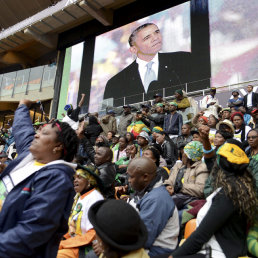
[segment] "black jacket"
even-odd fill
[[[99,171],[100,175],[100,179],[101,179],[104,186],[103,194],[105,198],[114,198],[115,190],[114,188],[115,184],[116,169],[114,164],[110,162],[107,162],[97,167]]]
[[[151,115],[148,115],[146,120],[145,116],[144,118],[143,116],[142,120],[146,126],[148,126],[152,131],[153,127],[158,126],[162,128],[163,128],[165,114],[163,113],[155,113]]]
[[[253,92],[252,93],[252,107],[258,107],[258,94]],[[243,104],[246,109],[247,107],[247,98],[248,94],[247,93],[244,97],[244,102]]]
[[[94,116],[90,116],[89,119],[89,123],[86,127],[84,132],[86,137],[90,140],[90,142],[94,147],[96,139],[100,134],[103,130],[101,126],[100,126],[96,117]]]
[[[212,200],[212,204],[208,212],[197,229],[191,235],[184,243],[181,247],[180,247],[173,253],[173,257],[177,257],[194,254],[201,250],[202,247],[214,234],[216,238],[224,253],[227,258],[235,258],[241,256],[246,256],[247,252],[246,233],[246,225],[247,227],[246,218],[242,215],[240,215],[238,209],[235,208],[232,200],[228,198],[222,189]]]
[[[166,160],[168,169],[171,169],[175,163],[178,157],[178,154],[176,145],[171,141],[165,140],[165,142],[161,145],[162,149],[162,157]]]
[[[153,95],[155,90],[162,90],[162,88],[171,88],[166,90],[166,95],[174,94],[174,88],[172,89],[171,86],[176,85],[187,82],[192,81],[190,74],[191,74],[191,59],[192,61],[191,53],[185,52],[176,52],[172,53],[158,53],[159,61],[158,81],[152,82],[149,87],[147,94],[144,94],[144,99],[146,100],[153,99]],[[114,76],[107,82],[104,94],[104,99],[110,98],[114,98],[114,106],[120,106],[124,104],[124,100],[123,97],[126,96],[126,104],[135,103],[142,101],[143,95],[145,91],[138,69],[138,63],[135,61]],[[172,90],[173,91],[173,92],[168,92]]]

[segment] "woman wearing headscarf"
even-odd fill
[[[102,187],[100,178],[98,176],[99,172],[94,166],[90,165],[84,167],[79,165],[74,177],[74,189],[76,193],[74,201],[68,223],[69,229],[68,233],[64,237],[65,239],[60,242],[57,258],[65,258],[70,257],[79,258],[79,249],[83,249],[85,254],[86,252],[91,249],[91,243],[94,239],[96,235],[92,225],[89,220],[88,216],[88,212],[91,206],[96,202],[104,199],[98,187]]]
[[[173,257],[205,257],[204,245],[209,245],[211,249],[211,257],[219,258],[220,257],[233,258],[242,256],[246,256],[247,252],[246,240],[247,236],[246,230],[248,224],[253,222],[257,207],[257,200],[253,178],[248,169],[249,160],[245,153],[241,148],[241,143],[231,138],[217,150],[217,166],[213,168],[212,173],[216,174],[213,186],[213,192],[206,200],[206,202],[197,215],[197,228],[185,242],[173,253]]]
[[[208,171],[206,165],[202,162],[203,152],[203,145],[198,141],[193,141],[184,146],[184,152],[182,156],[182,163],[177,162],[172,169],[168,180],[165,180],[164,184],[165,184],[167,189],[172,196],[178,209],[182,209],[185,205],[195,199],[200,199],[204,198],[203,191],[206,179],[208,178]]]
[[[71,163],[77,151],[78,145],[78,139],[74,130],[66,123],[54,121],[45,125],[35,134],[30,117],[29,109],[35,102],[28,100],[21,100],[15,114],[13,126],[13,132],[15,139],[18,157],[11,162],[2,172],[0,176],[0,225],[1,231],[0,236],[0,249],[1,257],[44,257],[55,258],[57,253],[59,242],[67,230],[67,221],[71,208],[74,194],[72,181],[75,165]]]
[[[190,103],[187,97],[184,97],[183,91],[180,89],[179,89],[175,91],[175,102],[178,106],[178,108],[177,106],[178,110],[186,109],[186,108],[190,107]]]

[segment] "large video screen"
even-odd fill
[[[62,114],[65,113],[64,108],[66,104],[71,104],[74,106],[72,107],[77,107],[77,102],[79,89],[81,70],[82,60],[84,47],[84,43],[80,43],[66,49],[64,65],[63,72],[61,88],[61,90],[59,98],[58,113],[57,117],[62,119]]]
[[[133,103],[144,100],[152,99],[154,94],[158,92],[163,93],[163,88],[172,88],[173,86],[182,84],[190,80],[191,46],[190,2],[182,4],[147,17],[101,35],[96,38],[94,54],[94,61],[90,99],[89,112],[101,109],[103,100],[106,99],[106,104],[112,106],[119,106],[125,104]],[[140,73],[138,67],[148,62],[149,57],[153,57],[155,61],[153,65],[153,69],[156,77],[148,86],[145,90],[144,74],[147,68],[143,67]],[[148,23],[154,24],[147,26],[137,33],[136,37],[133,40],[133,47],[129,45],[128,40],[132,32],[138,27]]]
[[[258,4],[258,0],[209,0],[210,33],[211,57],[212,85],[217,86],[230,85],[256,79],[258,78],[258,20],[257,16]]]

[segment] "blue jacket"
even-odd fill
[[[163,130],[168,134],[177,135],[181,135],[181,128],[183,124],[183,120],[182,115],[176,112],[177,113],[173,114],[172,119],[171,118],[171,114],[166,115],[164,119],[164,123]],[[171,119],[171,121],[169,120]]]
[[[63,162],[63,164],[50,165],[42,168],[14,187],[9,193],[6,198],[0,213],[0,258],[11,257],[31,257],[35,258],[40,257],[55,258],[61,238],[67,231],[67,222],[73,201],[74,193],[72,181],[73,169]],[[25,105],[22,105],[16,110],[13,128],[13,133],[15,138],[18,156],[15,160],[10,163],[0,176],[0,180],[11,172],[15,166],[19,164],[29,153],[29,147],[34,137],[34,133],[28,109]]]
[[[179,225],[178,212],[172,199],[165,187],[166,186],[160,186],[155,188],[154,188],[149,192],[144,195],[137,203],[137,207],[139,210],[140,216],[144,223],[148,231],[148,238],[145,244],[144,248],[149,250],[149,255],[152,256],[172,252],[176,248],[178,240],[179,230]]]

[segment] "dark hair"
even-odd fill
[[[65,161],[70,162],[73,160],[77,152],[79,141],[77,136],[75,132],[70,126],[69,124],[65,122],[54,121],[50,124],[52,124],[52,128],[56,126],[61,128],[60,129],[62,130],[58,130],[57,133],[57,141],[61,142],[63,144],[63,148],[62,157]]]
[[[109,134],[109,132],[113,135],[111,136],[114,137],[115,133],[114,131],[108,131]]]
[[[150,146],[145,150],[149,150],[151,151],[153,156],[156,160],[156,161],[155,163],[158,168],[160,164],[160,153],[154,146]]]
[[[156,27],[156,24],[152,23],[146,23],[136,28],[131,34],[128,40],[128,42],[131,48],[133,45],[133,43],[138,32],[147,27],[151,25],[155,25]]]
[[[232,138],[233,137],[232,133],[230,133],[226,131],[217,130],[216,133],[217,135],[219,133],[225,140],[225,141]]]
[[[255,129],[251,129],[248,133],[247,136],[248,136],[250,132],[255,131],[258,135],[258,128],[253,128]]]
[[[216,125],[219,121],[212,113],[210,116],[214,118],[216,122]]]
[[[127,140],[126,136],[121,136],[120,135],[119,140],[122,138],[124,138],[126,143],[127,144],[128,144],[128,140]]]

